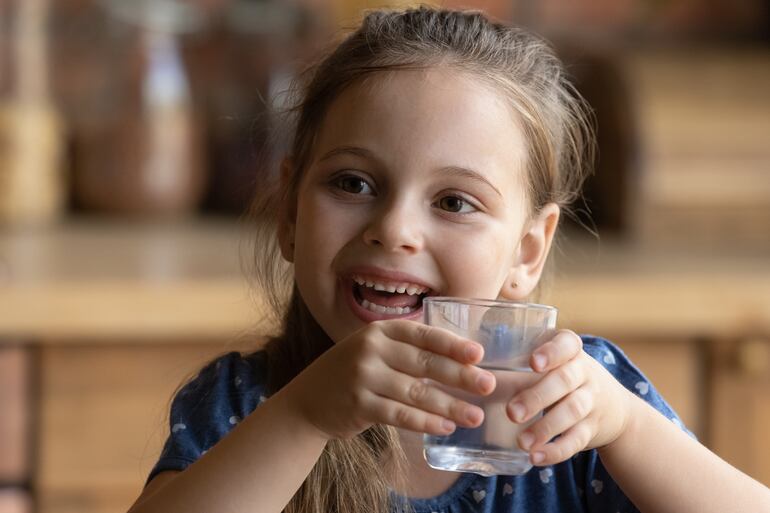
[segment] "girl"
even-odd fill
[[[260,205],[261,215],[274,214],[273,234],[262,240],[261,286],[275,295],[284,331],[262,350],[249,355],[229,354],[208,365],[176,395],[171,410],[171,435],[132,512],[349,512],[636,511],[675,512],[770,511],[770,491],[720,460],[678,427],[678,418],[625,356],[608,341],[563,330],[536,352],[530,364],[543,378],[508,402],[510,421],[520,423],[545,407],[548,412],[517,439],[537,467],[524,475],[485,477],[432,470],[420,454],[422,433],[448,434],[458,426],[476,427],[484,412],[427,384],[425,378],[482,395],[495,389],[494,376],[476,366],[483,352],[477,343],[422,324],[421,300],[428,295],[527,300],[535,293],[563,210],[577,195],[590,158],[591,136],[584,106],[567,82],[558,60],[544,42],[523,31],[492,24],[481,15],[422,8],[403,12],[375,12],[310,74],[300,105],[290,154],[283,162],[275,193]],[[276,255],[293,264],[292,274],[282,273]]]

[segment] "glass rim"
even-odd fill
[[[464,304],[472,306],[477,306],[497,308],[508,308],[534,310],[558,312],[558,308],[550,305],[502,299],[467,298],[447,296],[428,296],[423,299],[423,303],[427,302],[432,303],[443,303]]]

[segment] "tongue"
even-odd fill
[[[389,307],[414,307],[418,305],[420,301],[419,295],[411,295],[404,293],[392,293],[381,291],[377,291],[371,288],[356,285],[358,292],[361,297],[374,304]]]

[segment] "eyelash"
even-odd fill
[[[365,184],[371,189],[373,189],[366,179],[353,174],[344,174],[335,176],[330,182],[330,185],[345,194],[357,196],[364,193],[360,192],[353,192],[345,190],[342,184],[346,181],[351,179]],[[452,198],[458,200],[465,206],[470,206],[473,210],[470,212],[466,212],[446,210],[442,209],[446,213],[460,215],[469,215],[480,210],[469,200],[457,194],[448,194],[443,196],[432,205],[438,205],[443,199]]]
[[[334,177],[330,182],[332,186],[347,194],[358,195],[362,193],[358,192],[352,192],[345,190],[342,184],[345,181],[352,179],[365,184],[371,188],[369,189],[373,189],[366,179],[356,175],[350,174],[343,174]]]

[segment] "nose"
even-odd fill
[[[372,218],[367,224],[363,234],[366,245],[379,246],[390,252],[400,252],[413,253],[422,248],[424,241],[422,223],[418,209],[410,207],[405,201],[384,205],[373,214]]]

